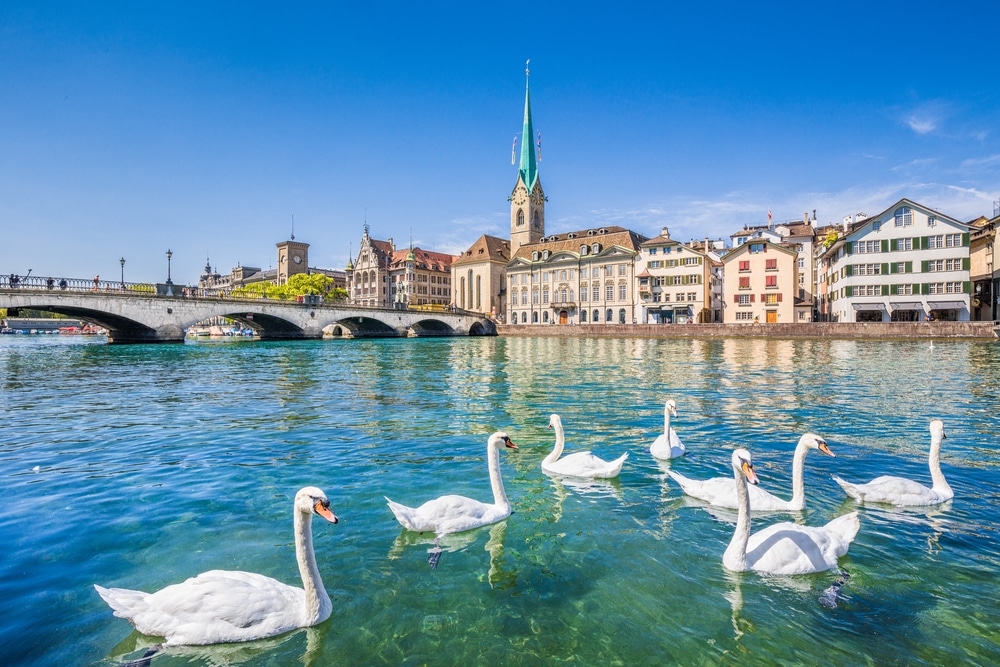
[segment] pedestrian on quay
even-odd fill
[[[9,279],[9,283],[11,288],[17,288],[19,283],[19,278],[16,274],[12,273]]]
[[[95,275],[94,279],[93,280],[93,291],[97,291],[98,290],[99,282],[99,275]]]

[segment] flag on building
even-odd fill
[[[542,161],[541,152],[541,135],[540,130],[537,134],[537,158],[539,162]]]
[[[515,163],[516,150],[517,136],[515,135],[513,139],[512,150],[511,164],[514,165]]]

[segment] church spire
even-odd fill
[[[528,80],[530,73],[528,66],[530,59],[526,62],[526,86],[522,142],[519,169],[520,176],[529,192],[531,192],[537,178],[537,171],[536,158],[534,150],[534,135],[531,116],[530,103],[530,94]]]

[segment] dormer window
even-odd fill
[[[543,260],[547,260],[548,259],[550,255],[550,251],[548,250],[544,250],[542,254],[542,258]]]
[[[580,246],[580,255],[587,255],[589,252],[589,246],[585,244],[584,244]]]
[[[601,245],[599,243],[595,243],[593,244],[592,245],[592,253],[597,254],[595,253],[599,253],[601,249]]]
[[[532,261],[538,261],[539,257],[539,252],[537,251],[533,251],[532,254]]]

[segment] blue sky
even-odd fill
[[[311,265],[342,269],[368,221],[372,235],[437,251],[459,253],[483,233],[508,236],[510,194],[517,173],[510,163],[511,142],[522,122],[525,60],[531,59],[532,119],[543,140],[540,174],[547,196],[548,233],[616,223],[653,237],[666,225],[679,240],[724,237],[748,224],[793,220],[815,209],[822,224],[859,212],[878,213],[905,196],[964,222],[987,214],[1000,197],[1000,80],[993,36],[1000,14],[997,2],[694,3],[681,9],[666,3],[472,3],[38,2],[4,1],[0,13],[0,273],[116,278],[125,256],[125,280],[164,280],[168,247],[174,282],[195,282],[207,258],[223,273],[238,264],[268,268],[275,264],[275,244],[289,237],[293,218],[296,239],[310,243]]]

